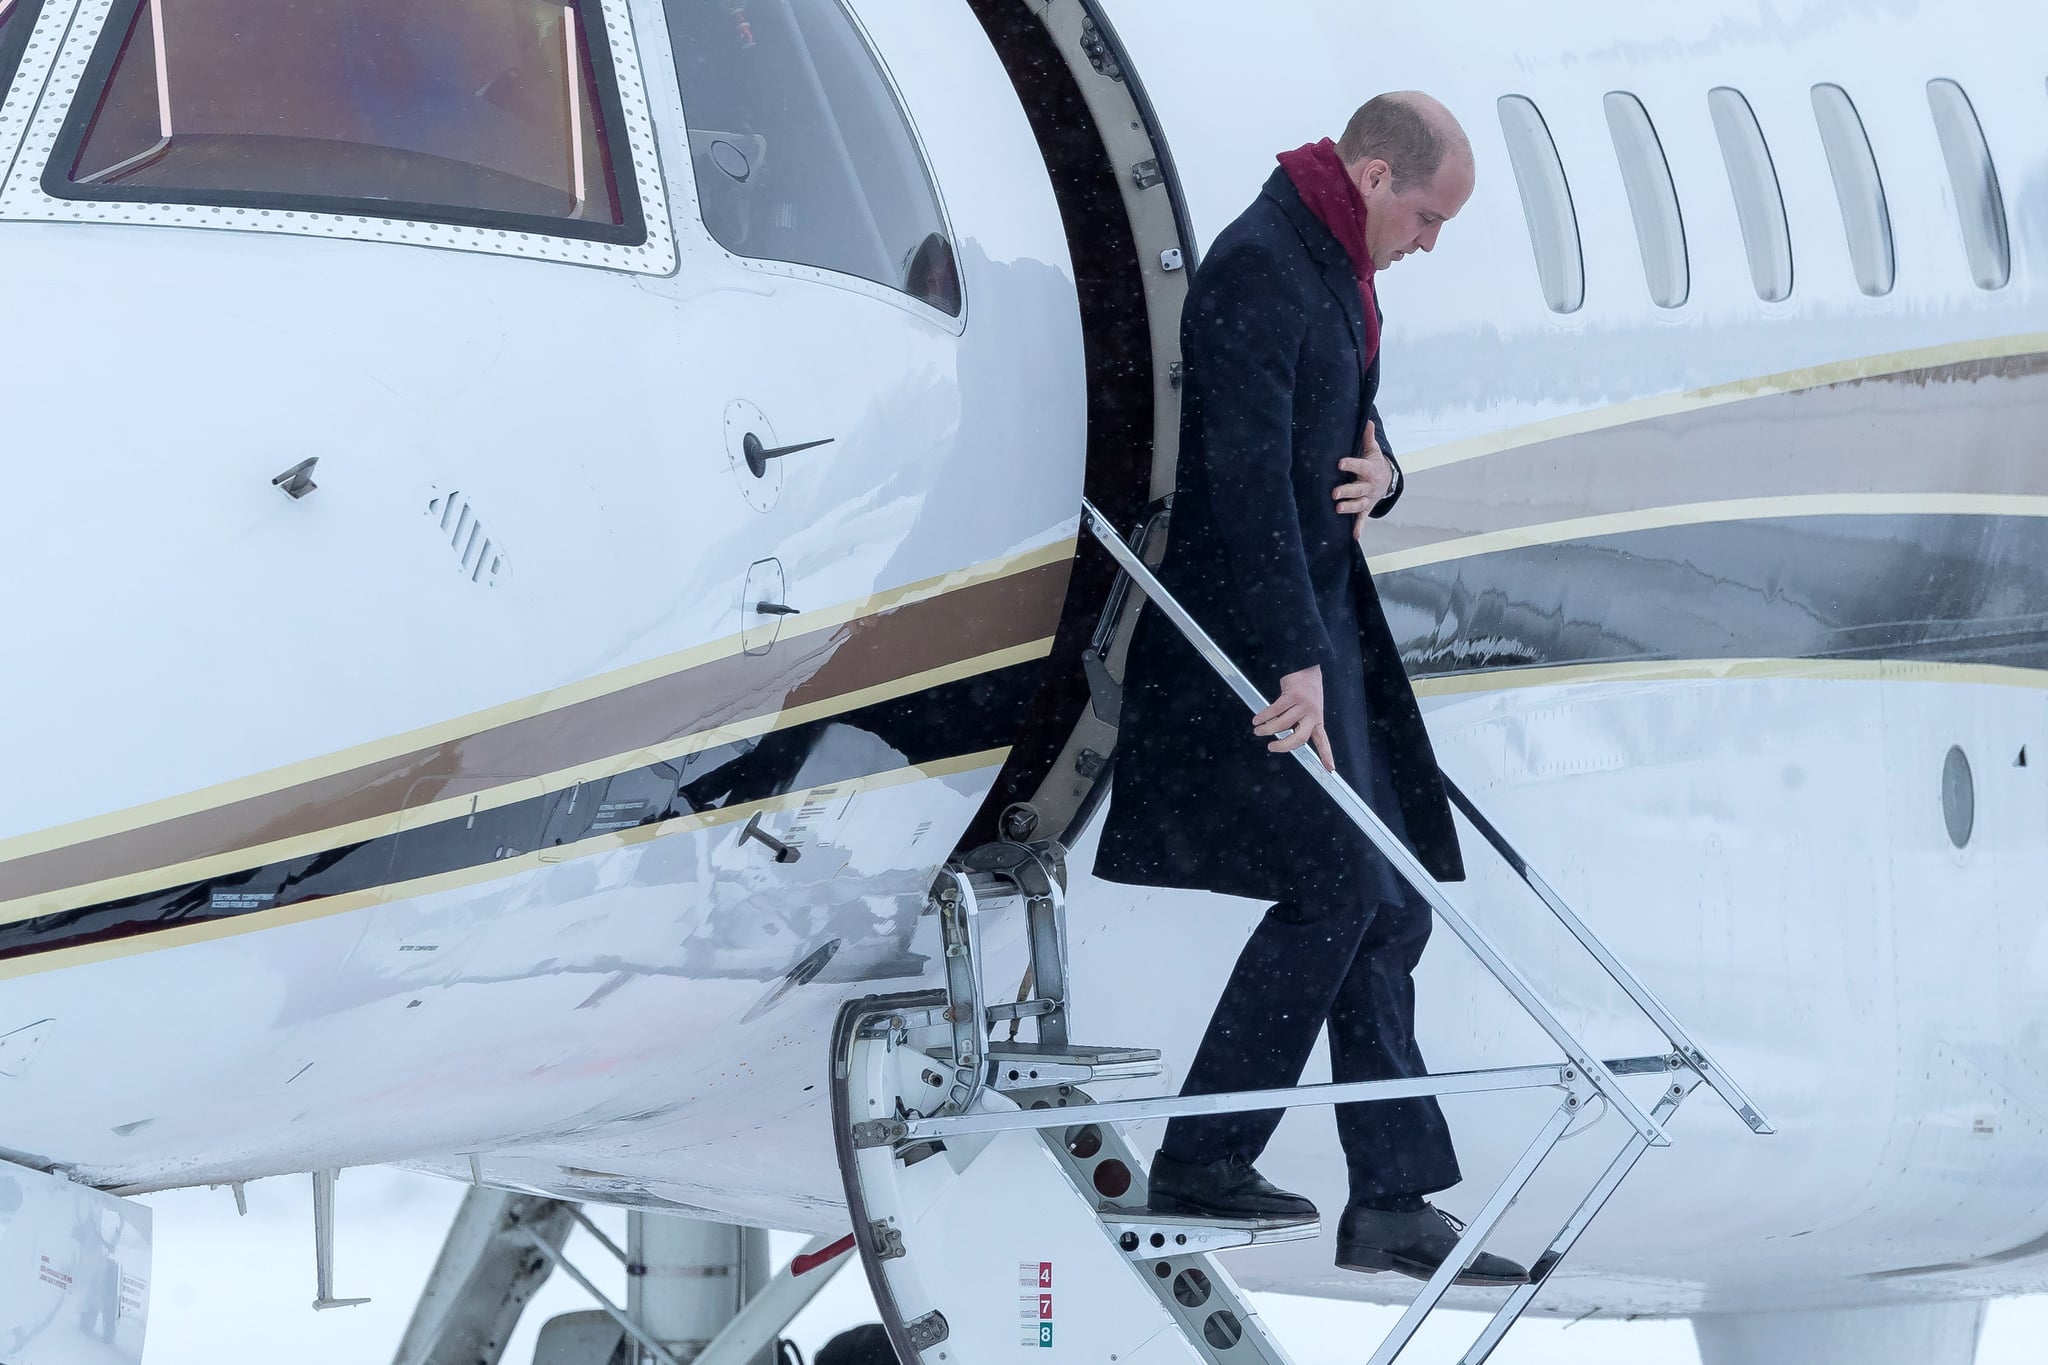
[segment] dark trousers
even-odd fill
[[[1229,978],[1180,1093],[1191,1095],[1291,1086],[1297,1083],[1319,1032],[1329,1026],[1334,1081],[1343,1082],[1409,1078],[1427,1073],[1414,1036],[1414,972],[1431,931],[1429,905],[1411,894],[1399,903],[1321,905],[1286,902],[1271,907],[1257,926]],[[1446,1122],[1434,1097],[1337,1105],[1336,1116],[1354,1202],[1424,1195],[1455,1185],[1461,1176]],[[1225,1158],[1256,1161],[1285,1111],[1271,1110],[1172,1119],[1161,1148],[1177,1160],[1205,1163]]]

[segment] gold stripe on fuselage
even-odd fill
[[[2048,352],[2048,333],[2032,333],[1964,341],[1830,362],[1689,391],[1634,400],[1526,424],[1474,438],[1437,445],[1398,456],[1404,471],[1412,474],[1544,442],[1764,396],[1797,392],[1898,375],[1910,371]]]
[[[375,905],[421,897],[480,884],[540,868],[671,837],[740,822],[764,814],[801,807],[822,792],[869,791],[997,767],[1005,761],[1010,750],[1006,747],[845,780],[779,796],[594,836],[579,841],[407,881],[382,885],[339,895],[311,899],[272,909],[169,927],[127,937],[34,953],[0,962],[2,980],[311,921]]]
[[[79,883],[0,904],[0,924],[8,924],[270,864],[489,810],[653,764],[672,761],[709,748],[786,729],[1049,655],[1054,640],[1047,638],[754,719],[688,735],[670,743],[643,748],[536,776],[527,777],[476,793],[405,808],[389,814],[197,859],[88,883]]]
[[[1670,527],[1797,517],[1905,515],[1932,516],[1946,515],[2048,517],[2048,496],[2010,494],[1901,493],[1825,493],[1722,500],[1572,518],[1447,539],[1367,558],[1373,573],[1387,573],[1478,555]]]
[[[1413,685],[1416,696],[1427,699],[1575,685],[1658,683],[1681,681],[1788,680],[1978,685],[2048,691],[2048,670],[2000,665],[1888,659],[1727,658],[1707,659],[1638,660],[1504,668],[1415,679]]]
[[[852,676],[835,679],[846,691],[750,716],[697,717],[694,732],[645,743],[635,734],[581,753],[536,753],[518,725],[600,703],[618,708],[630,689],[677,678],[742,653],[736,635],[463,717],[176,797],[0,841],[0,924],[233,872],[500,806],[1036,658],[1049,654],[1052,639],[982,640],[972,656],[858,688]],[[1580,470],[1606,497],[1573,498],[1572,461],[1596,457],[1582,442],[1551,445],[1560,477],[1545,475],[1547,455],[1497,467],[1469,465],[1484,456],[1647,421],[1658,437],[1656,419],[1756,399],[1885,379],[1916,384],[1976,363],[2015,360],[2037,386],[2048,333],[1975,341],[1843,361],[1562,417],[1404,456],[1411,473],[1464,465],[1441,481],[1418,477],[1409,500],[1415,525],[1380,529],[1394,547],[1368,561],[1381,574],[1501,551],[1667,527],[1819,515],[2048,515],[2048,497],[2029,492],[1815,491],[1885,474],[1896,461],[1826,470],[1800,459],[1749,487],[1792,484],[1784,495],[1628,507],[1634,497],[1655,493],[1658,460],[1645,460],[1640,489],[1605,467]],[[890,613],[1031,573],[1072,558],[1074,541],[1061,542],[790,619],[785,641],[846,627],[857,631]],[[422,802],[408,807],[403,796],[340,800],[334,794],[363,778],[365,792],[387,778],[376,765],[404,764],[440,745],[456,756],[410,790]],[[475,759],[478,736],[496,740],[500,762]],[[507,750],[541,759],[538,772],[502,761]],[[1711,484],[1688,483],[1665,494],[1719,491]],[[1553,669],[1514,670],[1514,676],[1556,678]],[[1426,693],[1459,680],[1427,679],[1418,688]],[[1901,468],[1926,472],[1929,461],[1914,455]],[[1551,514],[1531,524],[1502,525],[1518,516]],[[1636,469],[1633,457],[1613,468]]]
[[[206,809],[268,795],[315,780],[447,744],[743,653],[741,635],[735,634],[474,713],[164,799],[0,840],[0,864],[71,845],[160,823]],[[1073,558],[1076,541],[1069,537],[1023,552],[786,619],[783,631],[815,633]]]

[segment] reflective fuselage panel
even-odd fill
[[[315,75],[368,107],[418,91],[430,136],[289,103],[311,149],[282,156],[237,116],[181,100],[180,26],[233,19],[221,0],[183,8],[46,4],[9,107],[8,148],[30,131],[0,199],[6,290],[23,320],[5,366],[11,384],[1,745],[13,774],[0,810],[0,1071],[5,1151],[133,1186],[411,1158],[628,1129],[666,1148],[755,1133],[695,1169],[715,1189],[728,1159],[776,1196],[758,1218],[794,1225],[830,1163],[821,1123],[766,1124],[810,1104],[823,1028],[847,982],[917,978],[923,893],[1003,761],[1056,626],[1081,487],[1086,401],[1072,267],[1048,180],[1002,67],[964,6],[919,13],[814,0],[737,25],[731,8],[583,3],[578,32],[551,6],[542,41],[599,43],[618,86],[600,99],[609,167],[645,224],[636,240],[560,222],[600,178],[592,138],[556,132],[561,53],[501,52],[503,33],[406,32],[411,60],[529,61],[449,93],[425,65]],[[759,109],[681,88],[692,63],[754,72]],[[68,108],[90,109],[103,77],[118,108],[65,145]],[[635,1195],[593,1156],[576,1179],[595,1194]],[[325,47],[244,55],[285,68],[330,60]],[[333,167],[336,181],[278,187],[285,167]],[[312,458],[299,498],[272,478]],[[752,819],[799,860],[741,834]],[[697,1116],[656,1139],[663,1113]]]

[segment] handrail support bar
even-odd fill
[[[1346,781],[1323,768],[1307,745],[1292,751],[1294,758],[1341,811],[1366,836],[1531,1017],[1620,1114],[1653,1147],[1670,1144],[1660,1125],[1618,1085],[1615,1079],[1550,1008],[1520,971],[1502,956],[1488,937],[1451,902],[1433,877]],[[1083,519],[1094,536],[1254,714],[1265,709],[1269,702],[1124,542],[1118,532],[1091,503],[1083,499]]]

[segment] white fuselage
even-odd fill
[[[922,899],[1004,764],[1008,696],[974,689],[1050,652],[1087,455],[1087,389],[1068,232],[1010,82],[965,5],[854,3],[914,122],[955,238],[966,308],[957,320],[875,284],[731,256],[697,221],[680,89],[658,3],[606,3],[633,42],[612,54],[648,111],[633,173],[674,258],[608,266],[391,240],[28,218],[41,78],[96,37],[51,0],[3,121],[0,288],[14,303],[5,564],[0,754],[0,925],[47,925],[53,947],[0,959],[0,1153],[136,1190],[394,1161],[540,1191],[826,1233],[845,1222],[825,1111],[826,1036],[845,998],[937,982],[936,930]],[[2038,576],[1951,600],[1953,631],[1912,634],[1879,603],[1804,636],[1868,576],[1813,574],[1872,542],[1917,565],[1916,517],[1987,518],[1982,562],[2047,514],[2031,365],[2044,351],[2040,15],[2001,12],[1990,36],[1945,7],[1622,10],[1486,6],[1480,40],[1440,21],[1301,4],[1245,45],[1223,0],[1113,11],[1174,148],[1204,238],[1252,198],[1278,150],[1322,134],[1379,84],[1428,87],[1471,131],[1479,190],[1435,251],[1385,275],[1387,437],[1410,475],[1404,505],[1366,543],[1449,772],[1748,1087],[1781,1131],[1761,1142],[1700,1096],[1543,1295],[1549,1310],[1666,1313],[1982,1296],[2048,1287],[2047,949],[2035,910],[2048,864],[2048,713]],[[1069,897],[1080,1035],[1165,1050],[1176,1082],[1258,905],[1095,882],[1083,840]],[[243,903],[111,937],[69,939],[65,916],[338,846],[373,846],[391,873],[312,900]],[[1471,838],[1464,903],[1600,1048],[1657,1046]],[[1586,277],[1582,309],[1546,309],[1494,101],[1513,93],[1541,106],[1571,182]],[[1635,91],[1655,120],[1684,214],[1691,294],[1677,309],[1650,302],[1601,96]],[[1898,284],[1881,298],[1859,292],[1808,92],[1820,81],[1849,87],[1887,179]],[[1923,86],[1937,76],[1967,87],[1998,166],[2012,223],[2010,284],[1973,285]],[[1758,300],[1705,92],[1741,86],[1771,142],[1798,270],[1789,300]],[[1435,1069],[1541,1059],[1543,1041],[1451,943],[1422,967],[1420,1037]],[[805,728],[768,785],[656,824],[626,818],[548,843],[574,794],[651,772],[684,789]],[[1448,1105],[1468,1175],[1499,1173],[1537,1121],[1518,1099]],[[1267,1173],[1332,1205],[1341,1167],[1328,1121],[1313,1110],[1284,1123]],[[1243,1263],[1251,1286],[1347,1297],[1386,1292],[1304,1243]],[[534,802],[531,829],[461,867],[432,861],[428,841]],[[1721,571],[1718,544],[1655,538],[1750,527],[1798,580]],[[763,421],[781,443],[834,438],[756,480],[734,458],[733,421]],[[459,568],[443,499],[461,497],[504,556],[495,583]],[[1959,848],[1944,814],[1949,749],[1967,755],[1974,820]],[[1018,925],[992,925],[991,983],[1015,983]],[[44,876],[20,868],[78,847],[130,859]],[[362,813],[335,794],[419,781],[432,790]],[[1605,1160],[1612,1122],[1560,1150],[1561,1174]],[[270,477],[312,455],[318,490],[293,502]],[[1509,1239],[1561,1211],[1541,1185],[1514,1214]],[[787,865],[740,833],[752,816],[803,854]],[[1967,558],[1948,522],[1917,583]],[[1960,649],[1982,622],[2008,630],[2004,654]],[[771,558],[786,619],[754,613]],[[951,709],[848,721],[942,693]]]

